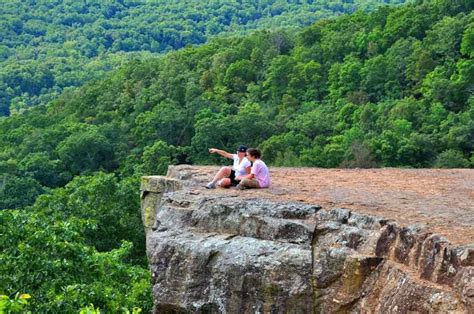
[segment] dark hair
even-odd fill
[[[247,154],[252,156],[253,157],[258,159],[261,158],[261,151],[258,149],[254,148],[250,148],[247,150]]]

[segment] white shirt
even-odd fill
[[[232,168],[235,172],[235,176],[242,176],[247,175],[246,167],[247,168],[251,166],[251,164],[250,162],[245,156],[239,164],[239,158],[237,154],[233,154],[233,166]]]

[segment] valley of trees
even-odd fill
[[[207,147],[217,147],[231,151],[239,144],[261,147],[264,161],[273,166],[351,167],[473,167],[474,123],[474,2],[465,0],[432,0],[396,7],[382,7],[372,13],[356,12],[352,15],[319,21],[299,31],[260,31],[240,37],[218,37],[199,47],[189,47],[157,57],[131,61],[100,79],[74,90],[67,90],[48,104],[34,107],[22,113],[0,118],[0,209],[0,244],[0,294],[13,296],[18,292],[31,294],[30,305],[33,312],[68,312],[93,304],[106,311],[129,310],[140,306],[145,312],[151,309],[150,279],[144,254],[144,237],[139,214],[139,176],[164,174],[169,164],[221,164],[223,160],[207,152]]]
[[[117,1],[31,0],[27,1],[12,0],[3,2],[0,12],[0,116],[23,111],[30,106],[47,103],[61,94],[63,90],[82,85],[88,81],[101,78],[107,72],[130,60],[147,58],[160,53],[206,42],[210,38],[219,34],[242,34],[254,29],[300,27],[320,19],[353,12],[357,9],[370,10],[384,4],[401,4],[405,0],[307,0],[301,1],[287,0],[252,0],[230,1],[226,0],[204,1],[191,0],[181,1],[133,1],[129,0]]]

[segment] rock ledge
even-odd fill
[[[430,232],[422,225],[402,226],[389,219],[358,213],[353,210],[340,208],[328,209],[315,205],[292,202],[279,202],[253,197],[251,193],[213,193],[200,187],[209,178],[194,166],[177,166],[169,168],[167,176],[143,177],[141,186],[142,206],[142,217],[146,232],[147,253],[153,277],[154,313],[303,313],[336,312],[403,313],[412,311],[424,313],[457,312],[465,313],[474,308],[474,245],[454,246],[446,239]]]

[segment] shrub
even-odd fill
[[[448,149],[438,155],[435,165],[435,167],[440,168],[465,168],[469,167],[469,161],[465,158],[461,152],[456,150],[450,149]]]

